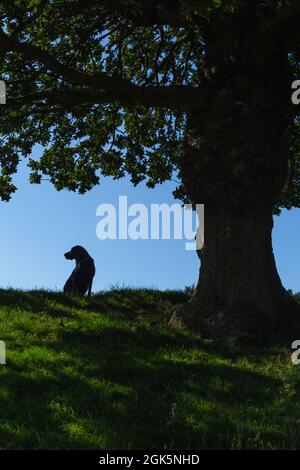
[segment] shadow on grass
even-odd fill
[[[192,364],[164,358],[155,352],[159,342],[166,349],[180,345],[180,341],[149,333],[145,343],[145,335],[137,336],[133,333],[108,329],[95,338],[82,334],[75,338],[65,333],[63,345],[64,359],[50,362],[39,352],[40,356],[27,364],[9,363],[7,378],[4,382],[7,395],[2,397],[2,408],[1,419],[11,431],[10,440],[0,432],[1,442],[5,441],[5,447],[12,447],[11,438],[16,448],[104,448],[208,448],[229,447],[237,427],[239,415],[232,410],[241,408],[245,414],[249,408],[263,408],[265,403],[270,402],[277,396],[280,381],[258,373],[226,365],[198,363]],[[177,411],[172,417],[174,405]],[[275,438],[272,432],[269,438]]]
[[[173,296],[163,298],[157,293],[144,291],[138,292],[122,290],[99,294],[90,300],[46,292],[30,292],[0,291],[0,303],[11,308],[20,308],[32,313],[48,312],[50,319],[43,331],[32,339],[23,334],[40,328],[39,315],[31,315],[30,324],[14,325],[16,336],[10,340],[7,367],[0,369],[0,448],[35,449],[74,449],[225,448],[261,448],[291,446],[292,440],[289,429],[299,417],[299,409],[293,405],[289,411],[289,424],[285,423],[284,413],[288,411],[282,398],[282,380],[268,370],[254,370],[262,354],[267,362],[275,351],[248,349],[240,350],[235,346],[203,343],[195,335],[161,328],[156,329],[136,320],[142,310],[145,316],[162,314]],[[67,307],[73,327],[58,324],[57,319]],[[127,304],[132,316],[124,314],[120,307]],[[119,321],[110,313],[111,303],[115,306]],[[243,365],[233,362],[241,358],[254,363]],[[299,435],[293,435],[293,443],[300,444]],[[181,302],[183,298],[175,295],[175,302]]]

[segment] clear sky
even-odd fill
[[[171,193],[176,183],[170,182],[149,190],[143,183],[134,188],[128,179],[114,181],[110,178],[102,178],[101,185],[84,195],[75,194],[68,191],[57,192],[47,181],[39,185],[30,185],[27,180],[28,169],[23,163],[15,180],[18,190],[9,203],[0,202],[1,220],[0,245],[1,258],[0,287],[17,287],[25,289],[40,287],[51,289],[61,289],[74,266],[72,261],[65,260],[63,254],[76,244],[83,245],[95,260],[97,270],[94,282],[94,291],[106,289],[116,285],[169,288],[183,288],[197,282],[199,264],[195,252],[184,250],[185,240],[99,240],[96,235],[96,226],[99,220],[96,214],[96,207],[103,202],[117,205],[119,195],[127,195],[129,204],[142,203],[149,207],[151,203],[175,203]],[[280,217],[275,217],[275,228],[273,234],[273,243],[278,269],[284,286],[300,292],[300,255],[299,244],[300,222],[300,209],[289,211],[284,211]]]

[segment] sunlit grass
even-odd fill
[[[185,301],[185,292],[162,292],[144,289],[113,289],[106,293],[100,293],[90,299],[65,296],[54,292],[0,290],[0,339],[5,341],[7,350],[7,365],[0,365],[0,449],[112,449],[183,448],[266,449],[300,448],[300,369],[290,361],[291,350],[274,341],[264,346],[239,346],[235,343],[205,342],[196,333],[172,330],[166,326],[171,307]]]

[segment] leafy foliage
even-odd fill
[[[160,1],[153,18],[154,4],[140,0],[104,1],[89,0],[82,2],[75,0],[20,0],[12,2],[0,1],[0,50],[1,56],[0,75],[7,83],[8,104],[1,108],[0,131],[1,136],[0,163],[1,168],[0,197],[7,201],[15,189],[12,180],[20,158],[29,157],[35,144],[41,144],[45,149],[41,158],[37,162],[30,158],[31,182],[40,183],[43,175],[47,175],[58,190],[65,188],[82,193],[98,184],[100,173],[118,178],[129,174],[134,185],[145,179],[150,187],[167,180],[177,171],[182,156],[186,122],[186,113],[180,93],[200,90],[209,72],[205,67],[206,48],[204,31],[207,25],[223,15],[236,15],[253,4],[245,0],[222,1],[218,0],[206,0]],[[259,19],[293,2],[255,2]],[[289,183],[289,201],[282,201],[288,206],[291,200],[298,201],[298,181],[294,177]],[[293,149],[293,162],[298,161],[298,151]]]

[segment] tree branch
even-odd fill
[[[73,69],[62,63],[50,54],[35,46],[27,43],[21,43],[12,39],[2,31],[0,34],[0,48],[6,52],[19,52],[27,59],[43,64],[49,71],[63,78],[70,83],[76,84],[97,92],[99,98],[106,99],[109,101],[117,101],[124,105],[140,105],[185,110],[201,106],[201,102],[203,102],[203,94],[199,91],[197,87],[179,86],[168,86],[164,87],[154,86],[138,86],[134,84],[129,80],[121,78],[117,76],[110,76],[104,73],[97,72],[92,75]]]
[[[182,15],[180,1],[178,0],[162,0],[158,1],[152,0],[140,0],[138,3],[138,9],[139,13],[131,14],[130,18],[133,23],[138,26],[165,25],[169,25],[175,27],[182,27],[186,26],[186,22],[184,16]],[[124,13],[128,15],[127,8]]]
[[[262,25],[262,33],[264,37],[268,37],[272,43],[276,43],[280,50],[284,49],[289,52],[296,46],[300,45],[300,29],[299,25],[300,17],[300,0],[294,0],[289,8],[285,7],[280,10],[279,14],[267,18]]]
[[[100,13],[104,12],[108,14],[114,13],[122,15],[123,18],[128,18],[134,25],[139,26],[166,25],[177,27],[182,27],[186,26],[186,21],[181,11],[180,0],[136,0],[136,8],[129,8],[124,2],[109,0],[85,0],[85,2],[78,0],[72,7],[71,11],[68,9],[68,15],[77,15],[93,8]]]

